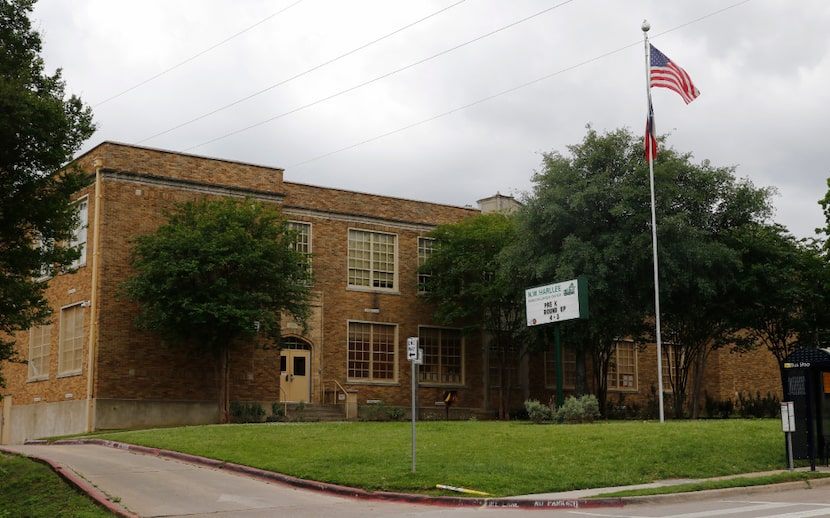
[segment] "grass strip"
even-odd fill
[[[409,423],[376,422],[216,425],[98,434],[102,438],[209,457],[308,479],[373,490],[412,492],[427,494],[448,494],[434,487],[438,484],[467,488],[497,496],[506,496],[641,484],[679,478],[698,479],[782,469],[787,465],[779,420],[733,420],[646,422],[605,422],[581,425],[535,425],[525,422],[456,421],[418,422],[416,430],[416,472],[411,472],[411,428]]]
[[[98,505],[85,496],[77,492],[47,466],[22,456],[4,454],[0,452],[0,518],[26,517],[37,518],[71,517],[76,518],[113,518],[113,514]]]

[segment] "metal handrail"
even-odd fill
[[[334,384],[336,389],[335,393],[342,392],[346,398],[342,404],[344,405],[346,413],[346,419],[349,419],[348,391],[335,379],[324,380],[324,386],[330,383]],[[340,404],[335,396],[334,404]]]

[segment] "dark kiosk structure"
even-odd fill
[[[811,468],[815,471],[816,457],[820,456],[827,464],[830,447],[830,349],[799,349],[788,356],[784,361],[782,377],[784,400],[793,402],[796,425],[796,429],[792,436],[793,459],[810,459]]]

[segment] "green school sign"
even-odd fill
[[[563,363],[559,322],[575,319],[588,319],[588,298],[587,281],[583,276],[572,280],[530,288],[526,289],[526,304],[527,326],[533,326],[550,323],[554,324],[554,349],[556,369],[556,396],[557,404],[560,408],[564,404],[563,389]]]
[[[583,276],[579,278],[563,282],[535,287],[526,289],[526,305],[527,325],[532,326],[560,322],[573,319],[588,319],[588,304],[587,281]]]

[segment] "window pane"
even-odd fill
[[[51,325],[34,326],[30,331],[30,341],[28,367],[28,378],[48,377],[49,358],[51,331]]]
[[[361,286],[388,289],[394,289],[395,281],[396,235],[358,230],[349,230],[348,267],[348,284],[352,286]]]
[[[61,310],[59,358],[59,374],[80,372],[82,368],[83,340],[83,319],[84,311],[82,306],[78,305]]]

